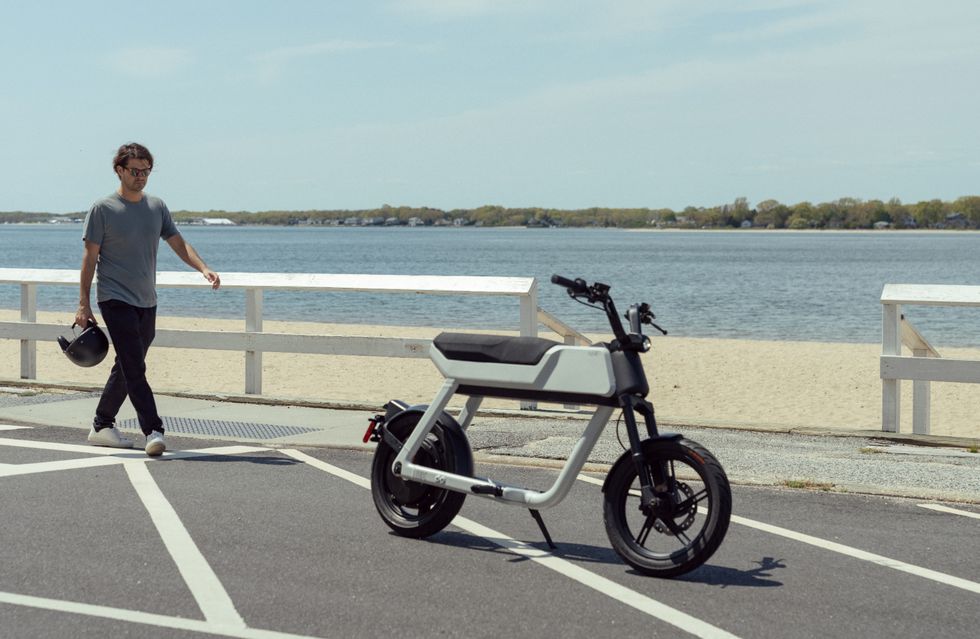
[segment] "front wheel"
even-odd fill
[[[625,562],[643,574],[667,578],[686,573],[703,564],[720,546],[728,528],[732,502],[729,483],[721,464],[704,448],[688,439],[673,440],[648,440],[643,443],[644,460],[654,481],[654,499],[647,507],[641,503],[639,478],[631,454],[627,451],[611,470],[604,491],[604,524],[613,548]]]

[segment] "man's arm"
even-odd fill
[[[75,317],[75,323],[83,328],[87,327],[90,321],[94,323],[95,319],[90,306],[90,297],[91,285],[93,280],[100,251],[100,245],[86,240],[84,244],[83,258],[80,273],[80,288],[79,305]]]
[[[212,283],[212,289],[218,289],[220,285],[220,279],[219,275],[210,269],[190,244],[184,239],[180,233],[176,233],[165,241],[183,262],[202,273],[207,280]]]

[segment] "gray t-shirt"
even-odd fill
[[[150,308],[157,304],[155,284],[157,255],[160,237],[166,240],[178,233],[167,206],[161,199],[146,194],[139,203],[129,202],[116,192],[95,202],[89,210],[84,223],[83,239],[101,245],[96,271],[97,301],[117,300],[139,307]]]

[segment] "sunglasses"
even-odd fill
[[[128,171],[132,177],[147,177],[151,172],[153,168],[144,169],[128,168],[124,168],[124,171]]]

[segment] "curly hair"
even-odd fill
[[[153,165],[153,157],[149,150],[144,146],[134,142],[130,142],[119,147],[113,160],[113,171],[115,172],[116,167],[121,167],[125,168],[129,159],[139,159],[146,160],[152,169]]]

